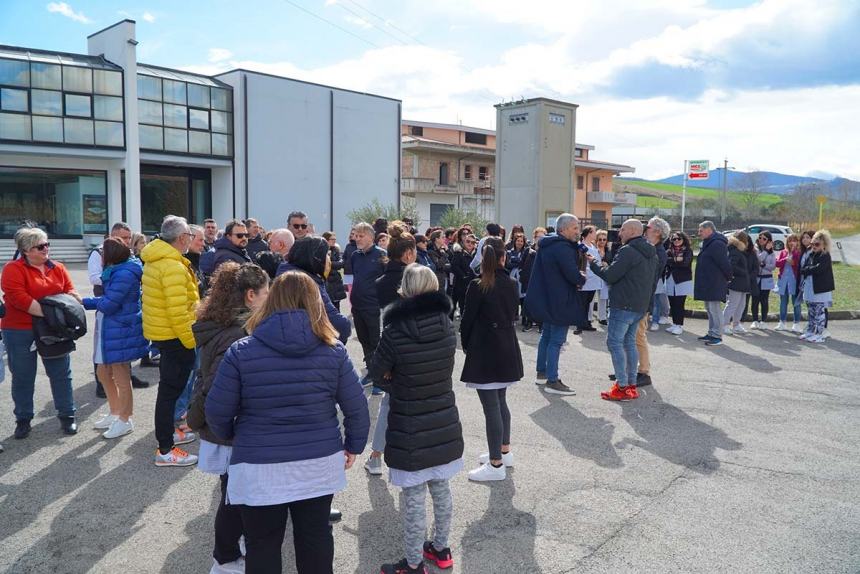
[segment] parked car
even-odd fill
[[[792,229],[787,226],[771,224],[754,224],[746,227],[745,230],[749,235],[753,241],[756,241],[758,236],[762,232],[767,231],[771,233],[775,251],[779,251],[785,248],[785,241],[788,236],[793,233]]]

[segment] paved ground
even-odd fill
[[[842,250],[834,247],[835,259],[851,265],[860,265],[860,235],[851,236],[842,238],[835,240],[842,246]]]
[[[510,391],[517,467],[505,483],[470,485],[463,474],[453,480],[456,514],[451,540],[458,572],[564,573],[569,572],[860,572],[860,390],[857,376],[860,339],[857,322],[832,322],[833,341],[824,346],[806,346],[787,334],[768,332],[732,338],[720,349],[705,349],[694,340],[706,326],[699,320],[689,322],[690,333],[678,338],[661,333],[651,335],[655,385],[637,402],[614,405],[598,399],[609,369],[602,333],[572,338],[562,357],[563,376],[580,394],[567,398],[544,395],[528,378]],[[192,469],[159,469],[153,466],[152,414],[156,388],[136,391],[136,432],[118,441],[106,441],[88,428],[102,404],[94,399],[90,370],[91,341],[87,338],[74,356],[75,387],[83,431],[74,437],[62,437],[52,410],[47,381],[41,374],[37,383],[38,414],[30,438],[14,442],[9,388],[0,392],[0,439],[7,450],[0,455],[0,571],[15,573],[151,572],[206,573],[211,563],[212,521],[217,502],[217,480]],[[349,472],[349,487],[334,499],[346,516],[335,528],[337,573],[373,574],[382,560],[402,557],[397,491],[380,478],[368,478],[360,467]],[[474,392],[460,387],[457,395],[466,436],[467,467],[485,448],[481,409]],[[533,370],[538,334],[520,335],[527,372]],[[285,572],[294,572],[291,543],[284,546]],[[146,368],[138,374],[154,382],[157,372]],[[78,269],[73,276],[81,284],[85,275]]]

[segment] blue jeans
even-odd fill
[[[559,380],[558,366],[561,349],[567,339],[569,329],[569,325],[560,325],[543,322],[543,330],[539,341],[536,367],[539,373],[545,373],[548,380],[552,381]]]
[[[780,303],[779,318],[781,322],[785,322],[787,319],[789,297],[791,298],[793,307],[793,320],[795,323],[799,323],[801,319],[801,303],[795,295],[784,294],[780,293]]]
[[[17,420],[31,420],[34,415],[34,397],[37,368],[37,352],[31,349],[34,342],[33,330],[17,329],[3,329],[2,334],[7,350],[9,368],[12,374],[11,392],[14,404],[14,414]],[[72,375],[70,365],[70,356],[41,360],[50,382],[54,405],[59,417],[74,417],[76,410],[72,387]]]
[[[670,308],[668,296],[664,293],[655,293],[652,299],[651,322],[649,323],[654,324],[659,323],[660,318],[669,316]]]
[[[194,367],[190,374],[184,390],[178,399],[177,398],[174,414],[174,420],[178,421],[187,410],[189,406],[192,397],[194,384],[199,366],[199,352],[196,351]]]
[[[636,346],[636,337],[637,329],[645,313],[619,309],[612,309],[609,317],[607,331],[607,346],[610,353],[618,386],[623,387],[636,384],[638,363],[638,354]]]

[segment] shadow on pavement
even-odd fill
[[[483,515],[473,520],[466,530],[462,538],[462,549],[453,548],[455,564],[459,564],[458,571],[466,573],[488,572],[488,564],[498,564],[501,556],[505,566],[500,572],[521,573],[532,573],[541,572],[535,554],[536,520],[534,514],[517,509],[513,503],[516,492],[515,477],[511,474],[507,480],[496,482],[474,484],[474,488],[487,488],[490,492],[487,509]],[[371,571],[366,569],[363,574]]]
[[[622,417],[642,440],[623,438],[616,446],[632,445],[643,449],[669,462],[686,467],[702,474],[710,474],[719,468],[720,464],[715,455],[716,449],[729,450],[737,450],[742,448],[743,444],[728,437],[723,430],[696,419],[677,407],[664,402],[658,391],[652,386],[640,390],[640,399],[621,403]]]
[[[398,562],[404,555],[401,516],[395,504],[394,497],[385,478],[380,476],[367,476],[369,498],[372,509],[363,513],[358,517],[356,530],[344,526],[343,531],[356,537],[358,550],[356,574],[365,574],[379,571],[380,565],[385,562]],[[351,511],[347,504],[341,508],[345,515]]]
[[[161,570],[162,574],[172,574],[191,570],[205,572],[213,562],[212,554],[214,547],[214,524],[216,512],[220,501],[220,484],[216,483],[208,511],[188,522],[185,529],[188,540],[171,551],[167,556]],[[194,569],[189,567],[194,564]]]
[[[600,417],[589,417],[572,406],[566,399],[541,392],[549,404],[530,414],[534,422],[550,435],[556,438],[572,456],[593,461],[601,467],[612,468],[619,468],[624,465],[612,443],[615,426],[607,419]]]

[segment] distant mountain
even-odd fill
[[[760,172],[762,180],[761,184],[768,192],[780,194],[790,192],[796,185],[810,183],[831,183],[822,179],[806,176],[798,176],[766,171]],[[710,170],[708,180],[687,180],[687,187],[720,189],[724,186],[723,178],[724,170],[721,168]],[[740,189],[749,185],[748,173],[729,169],[727,187],[731,190]],[[655,181],[661,183],[683,185],[683,173]]]

